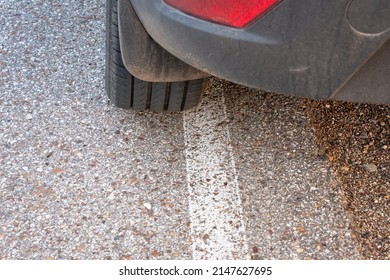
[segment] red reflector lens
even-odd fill
[[[244,27],[257,17],[264,13],[281,0],[163,0],[168,4],[180,10],[193,16],[214,22],[238,28]]]

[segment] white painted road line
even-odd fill
[[[196,111],[184,112],[184,130],[186,149],[187,183],[189,194],[189,208],[191,220],[193,259],[249,259],[245,233],[245,227],[242,216],[242,209],[235,164],[227,122],[227,118],[225,101],[222,91],[217,95],[207,95],[207,90],[203,100]]]

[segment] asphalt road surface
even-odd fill
[[[349,216],[343,208],[339,181],[333,174],[315,142],[313,133],[299,99],[252,90],[213,78],[209,80],[203,102],[197,109],[181,113],[139,113],[118,109],[109,105],[104,93],[105,21],[105,1],[86,1],[0,0],[0,259],[362,259],[355,238],[351,234]]]

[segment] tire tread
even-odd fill
[[[194,107],[199,103],[203,86],[204,79],[176,82],[149,82],[143,81],[131,75],[124,65],[120,49],[119,36],[117,0],[107,0],[106,9],[107,9],[106,36],[106,72],[105,83],[106,91],[111,103],[116,106],[125,109],[133,109],[139,111],[149,110],[152,111],[183,111]]]

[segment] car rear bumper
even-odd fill
[[[359,32],[351,26],[347,16],[350,0],[286,0],[277,6],[267,14],[245,29],[236,29],[204,21],[185,14],[171,7],[160,0],[130,0],[139,18],[149,35],[162,47],[184,62],[209,74],[251,87],[292,95],[318,99],[345,99],[351,101],[390,103],[390,95],[387,91],[379,93],[381,100],[369,94],[338,94],[351,79],[390,38],[390,32],[388,28],[382,32],[373,34]],[[383,79],[382,83],[388,79]]]

